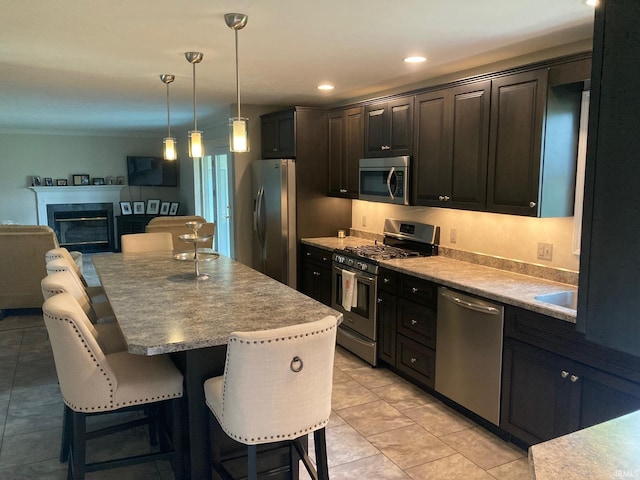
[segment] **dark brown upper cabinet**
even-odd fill
[[[359,159],[363,157],[364,147],[364,107],[355,107],[351,108],[334,110],[328,113],[329,157],[329,195],[347,198],[358,198],[359,188]]]
[[[365,156],[370,157],[383,157],[403,155],[413,155],[413,113],[414,97],[410,96],[372,104],[365,106]]]
[[[261,137],[262,157],[266,159],[281,158],[296,158],[295,110],[287,110],[289,111],[278,112],[261,116]]]
[[[485,209],[487,160],[489,133],[489,117],[491,82],[488,80],[457,87],[438,90],[416,96],[415,133],[415,154],[413,164],[413,202],[418,205],[434,206],[478,210]]]
[[[569,216],[573,215],[575,180],[582,82],[554,86],[550,88],[548,82],[549,68],[503,76],[492,81],[491,115],[488,171],[487,209],[492,212],[544,217],[554,217]]]

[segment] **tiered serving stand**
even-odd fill
[[[177,260],[186,261],[193,261],[195,266],[195,272],[192,274],[187,274],[186,277],[198,280],[209,280],[210,274],[200,272],[199,267],[199,263],[213,260],[219,257],[218,253],[210,249],[206,249],[198,248],[199,245],[209,242],[213,237],[213,235],[201,235],[198,233],[200,229],[204,224],[200,222],[190,221],[185,224],[194,233],[180,235],[179,239],[183,242],[194,245],[193,253],[189,252],[176,253],[173,257]]]

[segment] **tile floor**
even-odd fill
[[[386,479],[514,480],[529,478],[526,452],[496,437],[446,406],[433,397],[385,369],[371,367],[338,347],[335,359],[333,411],[327,430],[327,443],[331,479]],[[67,465],[58,463],[58,451],[61,431],[62,403],[51,352],[41,315],[10,316],[0,322],[0,479],[65,479]],[[169,465],[163,462],[89,474],[88,479],[169,479],[173,476]],[[111,449],[126,451],[146,443],[146,433],[142,429],[107,442]],[[306,471],[301,477],[307,479]]]
[[[383,368],[372,368],[338,346],[335,359],[333,401],[333,411],[327,430],[327,446],[331,480],[394,480],[398,479],[431,480],[517,480],[529,478],[526,452],[500,439],[449,408],[430,395]],[[58,462],[63,406],[50,347],[41,315],[8,316],[0,322],[0,480],[62,480],[66,478],[66,465]],[[171,468],[167,461],[89,474],[87,480],[117,479],[122,480],[173,479]],[[146,448],[148,442],[143,428],[98,440],[104,442],[98,449],[129,453],[136,448]],[[95,275],[89,258],[83,267],[88,280]],[[308,480],[306,472],[302,469],[301,479]]]

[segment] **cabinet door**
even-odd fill
[[[452,133],[451,122],[451,101],[450,90],[446,89],[427,93],[416,97],[416,124],[415,153],[413,165],[413,187],[414,201],[417,205],[438,206],[446,206],[445,202],[450,198]]]
[[[345,131],[344,140],[345,144],[344,153],[343,177],[342,186],[346,191],[346,196],[350,198],[357,198],[359,193],[359,160],[363,157],[364,145],[364,107],[356,107],[346,110],[345,115]]]
[[[345,119],[343,109],[328,113],[328,133],[329,173],[329,192],[330,194],[339,196],[344,193],[343,183],[342,179],[344,174],[343,166],[345,162],[344,154],[345,134]]]
[[[395,365],[396,361],[396,310],[397,300],[394,294],[384,291],[379,291],[377,300],[378,344],[378,358],[391,365]]]
[[[364,121],[363,106],[330,112],[328,116],[329,128],[329,194],[349,198],[357,198],[359,191],[359,160],[363,157],[364,143]]]
[[[383,157],[412,154],[413,140],[413,107],[414,97],[405,97],[389,101],[370,105],[365,108],[365,155],[373,157]]]
[[[537,216],[541,157],[547,86],[547,69],[505,76],[492,81],[490,134],[487,209],[493,212]]]
[[[452,123],[450,173],[448,179],[449,193],[445,194],[451,198],[446,205],[457,208],[480,210],[484,209],[486,202],[486,181],[489,135],[489,118],[491,85],[490,80],[452,89],[451,93]]]
[[[291,111],[279,112],[272,114],[265,115],[261,117],[261,140],[262,154],[263,158],[293,158],[296,156],[295,135],[295,113],[292,109]]]
[[[499,427],[531,445],[577,430],[579,426],[580,392],[580,385],[572,382],[569,377],[574,363],[562,357],[512,339],[505,339],[502,391],[501,420]]]
[[[332,294],[332,286],[331,269],[324,265],[318,265],[317,273],[318,271],[317,280],[316,293],[316,299],[327,306],[331,306]]]

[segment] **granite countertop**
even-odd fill
[[[529,452],[529,461],[532,480],[606,480],[620,478],[640,478],[640,410],[633,413],[530,447]]]
[[[537,300],[535,296],[563,291],[577,291],[575,286],[521,274],[452,259],[441,256],[415,257],[380,261],[380,265],[386,268],[432,281],[438,284],[500,302],[529,310],[572,323],[576,323],[576,311]],[[375,243],[362,238],[349,236],[343,239],[331,237],[301,239],[303,243],[330,250],[347,246],[355,246]]]
[[[341,320],[342,314],[271,278],[225,256],[200,264],[200,271],[211,276],[207,282],[184,278],[195,270],[193,262],[175,260],[170,253],[115,254],[94,254],[93,262],[128,345],[128,352],[145,355],[151,355],[181,351],[226,344],[229,334],[234,331],[250,331],[276,328],[318,320],[330,314]]]

